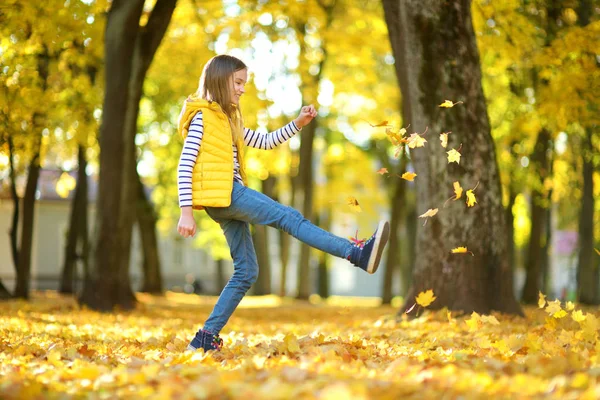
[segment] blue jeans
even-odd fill
[[[232,201],[230,206],[225,208],[207,207],[205,209],[209,216],[221,226],[230,249],[234,267],[234,272],[221,294],[212,312],[204,326],[204,330],[217,335],[225,325],[243,297],[257,278],[259,270],[257,259],[250,231],[249,224],[262,225],[267,225],[284,231],[310,246],[332,255],[347,259],[351,253],[352,243],[348,240],[332,234],[316,226],[303,217],[301,213],[293,208],[281,204],[261,193],[234,182],[232,193]]]

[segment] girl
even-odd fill
[[[389,223],[381,220],[376,231],[368,240],[355,242],[336,236],[315,226],[294,209],[283,205],[262,194],[247,187],[243,159],[244,145],[267,150],[273,149],[296,134],[318,114],[312,105],[302,107],[299,116],[282,128],[266,134],[244,128],[239,103],[248,77],[246,64],[233,56],[220,55],[211,59],[204,67],[197,92],[186,100],[179,119],[178,130],[185,140],[178,167],[178,187],[181,215],[178,224],[178,233],[185,237],[195,236],[196,226],[192,211],[204,209],[210,217],[220,225],[225,235],[233,259],[234,273],[220,295],[211,315],[189,344],[188,349],[219,350],[223,343],[218,335],[250,287],[256,280],[259,268],[250,232],[250,224],[268,225],[282,230],[311,246],[333,255],[346,259],[356,266],[371,274],[376,271],[389,236]]]

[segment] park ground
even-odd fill
[[[80,308],[73,299],[53,292],[35,292],[30,302],[12,301],[0,303],[0,399],[120,398],[191,399],[356,399],[437,398],[448,399],[511,398],[595,399],[600,397],[600,343],[598,339],[598,310],[556,302],[525,308],[526,319],[495,314],[489,316],[421,310],[419,318],[411,320],[397,316],[395,307],[378,305],[377,299],[334,298],[327,301],[302,302],[271,296],[246,298],[222,333],[224,347],[220,353],[186,350],[187,343],[208,315],[217,298],[171,293],[161,296],[138,294],[139,304],[135,311],[103,314]]]

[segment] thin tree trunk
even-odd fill
[[[324,299],[330,297],[330,284],[329,257],[327,253],[321,251],[318,257],[318,285],[317,287],[319,296]],[[317,225],[326,231],[330,231],[331,227],[332,211],[331,206],[328,205],[320,214],[318,218]]]
[[[221,259],[217,259],[215,263],[216,271],[216,294],[220,294],[226,284],[226,281],[224,267],[225,262]]]
[[[412,281],[417,251],[417,216],[415,203],[407,201],[404,220],[405,220],[405,226],[406,244],[403,248],[406,254],[401,265],[401,294],[406,296],[412,284]]]
[[[157,0],[146,25],[142,27],[139,23],[144,4],[144,0],[114,0],[108,15],[105,36],[105,96],[103,110],[103,118],[100,135],[100,175],[94,256],[80,301],[93,309],[109,311],[118,306],[123,309],[133,309],[136,300],[131,289],[129,274],[132,228],[135,217],[136,186],[135,181],[136,154],[135,137],[143,82],[147,71],[169,23],[177,0]]]
[[[34,154],[29,166],[28,175],[23,203],[23,218],[21,231],[20,248],[18,261],[16,285],[14,296],[18,298],[29,299],[31,271],[31,258],[35,220],[35,208],[36,200],[35,198],[40,171],[41,129],[39,137],[35,139]]]
[[[396,179],[395,178],[394,188],[389,203],[391,206],[391,215],[390,224],[391,228],[389,240],[387,257],[385,266],[383,286],[382,304],[390,304],[393,297],[392,289],[394,276],[400,265],[400,237],[399,233],[402,228],[402,223],[403,207],[405,207],[405,181],[402,179]],[[404,171],[406,167],[406,157],[403,155],[400,165],[400,171]]]
[[[522,301],[527,304],[533,304],[537,303],[538,295],[542,287],[542,270],[544,241],[546,222],[546,201],[547,197],[543,187],[545,178],[548,177],[548,171],[549,161],[547,156],[550,138],[549,133],[546,129],[542,129],[538,135],[534,149],[530,159],[530,167],[535,174],[540,179],[536,186],[532,189],[531,200],[531,227],[526,266],[526,278],[522,294]]]
[[[286,295],[286,291],[287,275],[289,260],[290,253],[291,239],[290,235],[280,229],[279,234],[280,258],[281,267],[281,271],[279,287],[279,295],[283,297]],[[295,204],[295,196],[297,183],[296,177],[290,177],[291,189],[291,195],[290,204]]]
[[[163,291],[163,281],[161,271],[160,259],[158,249],[158,241],[156,227],[157,217],[153,206],[145,192],[143,184],[136,170],[137,188],[138,188],[137,199],[137,218],[143,251],[143,261],[142,265],[143,273],[143,282],[141,291],[160,295]]]
[[[594,167],[592,157],[593,152],[592,137],[592,128],[587,128],[583,149],[583,188],[581,202],[581,207],[578,232],[579,242],[578,240],[579,247],[577,269],[578,301],[584,304],[595,305],[600,304],[599,294],[598,273],[598,268],[594,268],[594,257],[596,256],[594,252],[594,183],[593,179]]]
[[[506,258],[506,241],[492,239],[506,237],[499,173],[481,82],[479,56],[471,19],[471,2],[467,0],[444,2],[433,0],[383,0],[384,11],[396,64],[396,70],[403,98],[403,120],[416,132],[461,132],[451,136],[447,150],[430,139],[428,146],[411,151],[417,175],[417,214],[421,215],[430,208],[439,208],[440,212],[424,226],[420,224],[417,229],[417,258],[415,263],[413,284],[400,311],[414,306],[414,296],[423,291],[432,289],[437,298],[429,307],[435,309],[446,307],[451,310],[485,313],[495,310],[522,315],[522,311],[513,294],[511,270]],[[476,194],[478,203],[473,207],[467,208],[462,199],[441,208],[456,180],[469,190],[479,184]],[[446,151],[458,147],[463,143],[461,164],[448,163]],[[437,106],[446,99],[464,102],[448,110]],[[465,245],[474,254],[451,254],[450,249]]]
[[[61,276],[60,293],[71,294],[75,292],[74,283],[76,275],[76,266],[77,260],[81,257],[78,254],[78,244],[87,232],[80,232],[82,219],[87,212],[87,175],[85,171],[87,164],[85,153],[87,148],[81,144],[78,147],[78,166],[77,183],[72,201],[67,242],[65,249],[63,270]]]
[[[254,294],[259,295],[264,295],[272,293],[271,276],[271,265],[266,226],[262,225],[254,226],[254,243],[260,270],[259,273],[256,284],[254,286]],[[262,193],[273,199],[274,185],[274,179],[270,177],[262,181]]]
[[[507,234],[506,238],[507,244],[507,253],[509,264],[514,274],[516,268],[515,263],[515,253],[514,230],[514,218],[513,209],[516,199],[517,194],[514,189],[513,185],[509,183],[508,204],[505,210],[505,217],[507,229]],[[512,181],[513,177],[510,177],[511,181]]]
[[[15,277],[18,273],[18,262],[19,258],[18,237],[21,201],[19,198],[16,188],[16,175],[14,157],[15,150],[13,141],[10,135],[8,137],[10,172],[9,170],[10,180],[10,189],[13,202],[13,211],[10,230],[9,232],[11,253],[15,273]]]

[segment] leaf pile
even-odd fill
[[[275,399],[458,398],[517,398],[594,399],[600,397],[600,348],[597,310],[584,310],[570,303],[548,302],[540,295],[540,308],[526,308],[527,318],[510,317],[498,314],[457,316],[446,310],[435,312],[424,310],[420,317],[412,320],[396,316],[396,309],[389,307],[346,306],[302,303],[271,297],[264,298],[273,304],[249,304],[258,298],[246,297],[222,334],[225,346],[221,353],[185,351],[188,342],[210,311],[216,299],[168,293],[166,297],[141,296],[138,309],[130,313],[101,314],[81,309],[71,300],[52,293],[37,293],[31,303],[15,301],[0,303],[0,398],[137,398],[174,399],[219,398]]]

